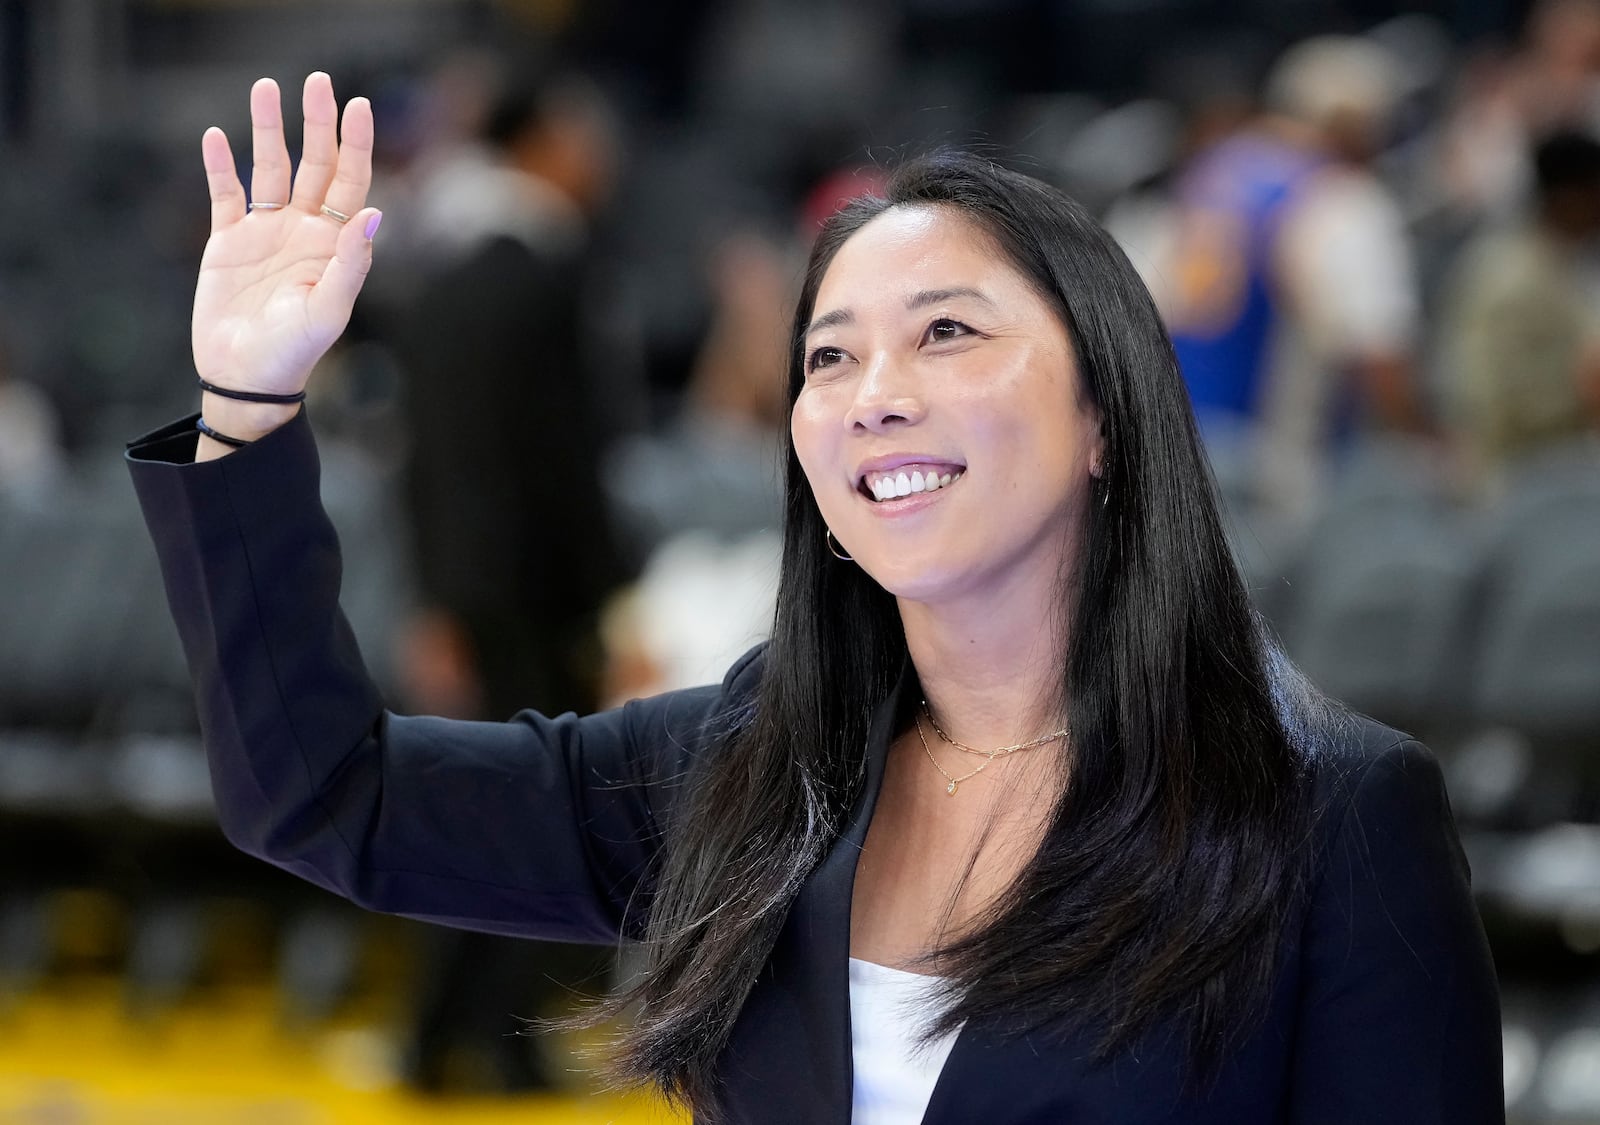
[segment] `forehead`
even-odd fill
[[[993,290],[996,298],[1032,288],[982,225],[948,206],[902,205],[891,208],[869,221],[840,247],[825,273],[817,293],[814,312],[821,313],[837,307],[863,305],[879,300],[897,301],[904,295],[933,288],[970,287]]]

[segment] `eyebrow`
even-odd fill
[[[968,298],[977,300],[992,307],[994,302],[978,289],[963,286],[920,291],[907,299],[906,306],[907,310],[915,310],[939,304],[957,298]],[[806,337],[825,329],[851,324],[855,319],[854,313],[847,308],[832,310],[812,320],[805,330]]]

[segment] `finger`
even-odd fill
[[[304,133],[301,161],[294,177],[293,205],[301,210],[315,215],[323,203],[335,172],[339,151],[336,132],[338,112],[330,77],[324,72],[315,72],[306,79],[303,94]]]
[[[240,220],[246,212],[245,194],[239,178],[231,148],[225,134],[219,127],[208,128],[202,138],[202,152],[211,201],[211,230],[214,232]]]
[[[289,200],[291,166],[284,136],[281,106],[278,86],[272,79],[262,78],[251,89],[251,110],[253,145],[253,161],[250,195],[252,203],[285,203]]]
[[[325,197],[326,206],[352,217],[365,206],[371,178],[373,143],[373,121],[371,105],[367,99],[358,97],[350,100],[344,109],[336,172]]]
[[[313,321],[334,331],[341,331],[348,321],[352,307],[371,268],[373,251],[372,237],[376,232],[382,214],[376,208],[367,208],[352,215],[339,231],[334,254],[308,298],[309,310]]]

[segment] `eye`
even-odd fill
[[[947,342],[972,334],[972,329],[960,322],[947,318],[940,318],[933,321],[927,328],[924,338],[924,342],[935,344]]]
[[[812,350],[806,358],[805,369],[808,374],[823,368],[834,366],[843,359],[843,351],[837,347],[823,346]]]

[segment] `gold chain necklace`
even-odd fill
[[[952,738],[939,727],[925,698],[921,703],[921,713],[916,718],[917,732],[925,753],[948,783],[946,789],[947,795],[954,796],[960,783],[974,777],[985,770],[996,758],[1005,757],[1017,752],[1035,748],[1069,736],[1069,728],[1064,728],[1022,743],[986,750],[971,747]],[[947,772],[938,762],[928,745],[922,729],[921,719],[925,714],[929,723],[944,742],[963,752],[981,757],[985,760],[977,768],[962,776],[956,777]]]
[[[952,738],[937,723],[925,698],[922,702],[922,710],[926,715],[929,723],[941,740],[964,752],[984,757],[990,759],[1033,748],[1068,737],[1071,728],[1064,728],[1022,743],[997,748],[993,750],[983,750],[969,746]]]
[[[926,754],[937,770],[947,781],[946,794],[953,796],[957,791],[959,784],[981,773],[994,760],[993,756],[986,756],[984,762],[967,774],[956,777],[947,772],[938,762],[932,753],[923,733],[920,713],[914,721],[920,742]]]

